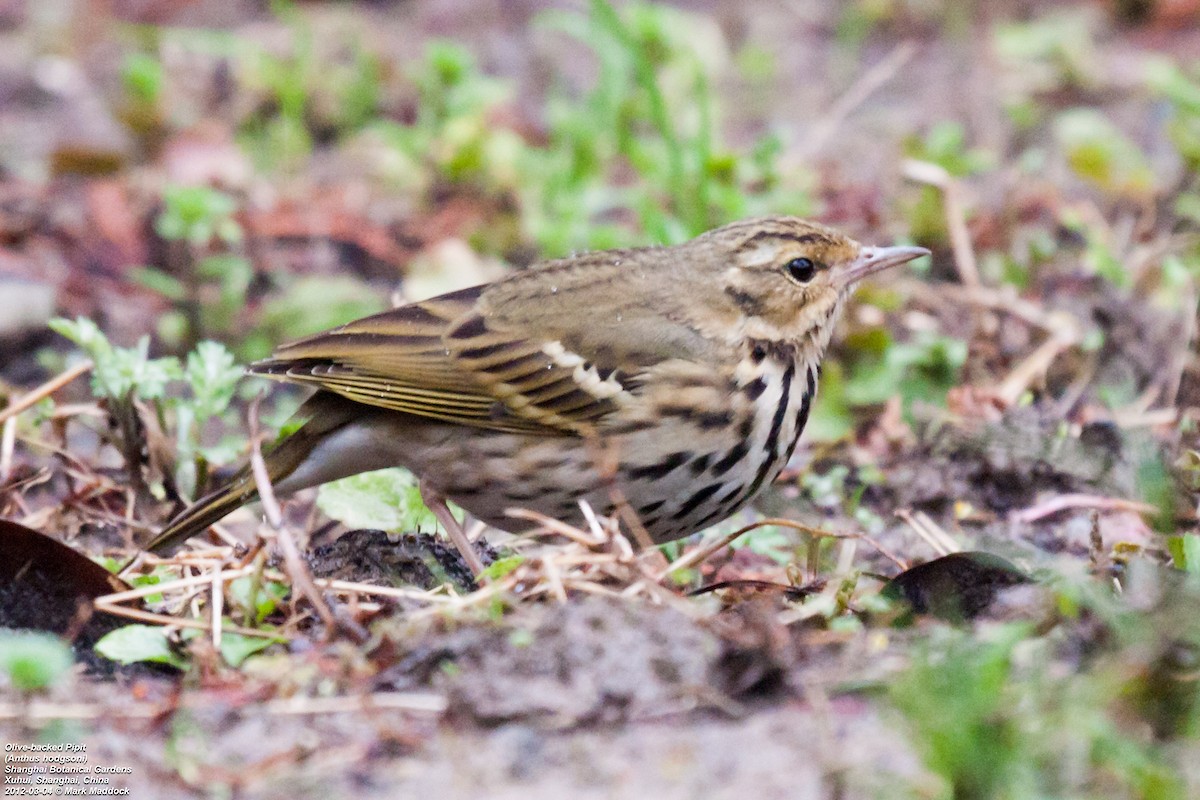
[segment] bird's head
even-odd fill
[[[721,254],[709,264],[716,280],[705,289],[725,320],[737,319],[733,327],[724,322],[722,327],[735,337],[784,342],[812,341],[822,349],[847,297],[863,278],[930,253],[925,248],[901,246],[889,247],[865,246],[831,228],[794,217],[771,217],[743,221],[713,230],[693,241],[704,250]]]

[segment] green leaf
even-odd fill
[[[187,667],[187,660],[172,648],[166,634],[166,629],[160,626],[138,625],[128,625],[108,633],[96,643],[95,649],[100,655],[122,664],[129,664],[139,662],[162,663],[182,669]]]
[[[45,689],[57,682],[70,670],[73,660],[69,646],[60,638],[49,633],[30,631],[0,631],[0,673],[5,674],[13,687],[20,691],[27,692]]]
[[[224,660],[232,667],[239,667],[248,657],[264,650],[274,644],[287,642],[283,637],[273,638],[253,636],[247,636],[233,632],[224,631],[221,636],[220,651]]]
[[[408,470],[394,468],[359,474],[320,486],[316,504],[326,515],[352,528],[365,528],[389,531],[411,531],[423,526],[432,526],[436,520],[421,501],[416,478]]]
[[[125,58],[121,71],[122,83],[128,95],[137,103],[148,105],[156,104],[161,95],[165,78],[162,65],[156,58],[144,53],[131,53]]]
[[[201,341],[188,356],[183,374],[192,388],[196,413],[202,423],[209,418],[223,413],[228,407],[243,372],[232,354],[222,344],[212,341]]]
[[[1145,156],[1133,141],[1097,110],[1089,108],[1076,108],[1061,112],[1055,122],[1055,134],[1063,148],[1071,168],[1082,178],[1115,195],[1143,197],[1153,190],[1155,177]]]
[[[253,576],[244,576],[231,581],[228,592],[233,602],[240,608],[252,613],[256,622],[260,622],[277,608],[280,601],[284,600],[290,592],[290,588],[285,584],[270,581],[257,583],[257,591],[252,599],[250,595],[255,583]]]
[[[518,567],[525,561],[525,557],[520,555],[512,555],[497,559],[485,568],[480,577],[490,581],[499,579],[509,574]]]

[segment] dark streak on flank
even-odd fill
[[[817,378],[819,366],[815,367],[810,365],[807,371],[807,390],[803,397],[797,414],[794,435],[785,455],[785,460],[790,460],[801,434],[807,423],[811,408],[811,404],[815,396]]]
[[[713,465],[712,472],[713,476],[718,476],[722,475],[743,459],[749,453],[749,443],[744,439],[736,444],[722,459]]]
[[[529,491],[507,490],[502,493],[506,500],[517,503],[522,503],[537,499],[542,496],[543,492],[539,491]]]
[[[698,475],[702,473],[707,469],[712,457],[711,454],[705,454],[696,458],[689,464],[689,468],[694,474]]]
[[[661,479],[690,459],[691,453],[680,451],[670,454],[656,464],[630,469],[627,476],[633,480],[649,479],[654,480]]]
[[[740,491],[743,487],[739,484],[734,484],[727,492],[717,499],[717,503],[723,510],[729,504]]]
[[[622,435],[642,432],[655,429],[658,425],[654,420],[648,419],[636,419],[621,422],[619,425],[614,425],[611,433],[614,435]]]
[[[694,523],[695,530],[699,530],[722,519],[730,513],[725,507],[719,507]]]
[[[675,520],[680,520],[684,519],[694,511],[704,502],[717,492],[719,489],[725,485],[723,482],[716,482],[701,489],[696,492],[670,517]]]
[[[677,417],[682,418],[694,423],[703,430],[708,430],[728,427],[733,421],[733,412],[726,410],[697,412],[694,406],[669,404],[660,405],[658,411],[665,416]]]
[[[639,516],[643,517],[656,511],[665,504],[665,500],[658,500],[638,507],[637,511]]]

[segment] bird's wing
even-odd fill
[[[479,428],[542,434],[577,432],[599,421],[628,399],[636,380],[627,358],[618,360],[619,347],[592,354],[572,352],[552,336],[500,327],[479,311],[478,299],[485,287],[475,287],[384,312],[281,347],[272,358],[252,365],[249,371],[279,380],[314,386],[365,404]]]

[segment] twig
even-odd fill
[[[1114,411],[1111,416],[1113,423],[1122,428],[1149,427],[1171,425],[1175,424],[1178,419],[1178,410],[1173,407],[1142,411],[1126,411],[1122,410]]]
[[[342,628],[360,643],[366,640],[367,634],[357,626],[337,618],[316,586],[301,556],[299,549],[291,532],[283,522],[282,514],[272,486],[262,453],[261,447],[263,436],[259,430],[258,417],[259,397],[251,403],[248,412],[251,449],[251,470],[268,525],[272,528],[282,551],[287,571],[296,589],[309,600],[329,632]]]
[[[147,622],[153,622],[165,627],[191,628],[203,631],[208,631],[210,627],[209,623],[203,620],[177,617],[169,615],[150,612],[124,606],[104,604],[97,600],[94,604],[97,610],[114,615]],[[287,639],[287,636],[278,631],[272,631],[235,626],[228,626],[223,630],[247,636],[276,639]],[[209,576],[201,576],[207,581]]]
[[[505,510],[505,515],[509,517],[531,521],[537,523],[548,532],[561,535],[585,547],[592,548],[604,545],[604,540],[594,538],[584,531],[565,522],[532,510],[523,508],[511,508]]]
[[[102,596],[95,599],[96,604],[116,605],[131,600],[143,598],[155,594],[165,594],[181,589],[189,588],[211,582],[215,577],[207,574],[181,578],[161,583],[146,585]],[[253,570],[252,565],[238,569],[222,571],[219,575],[221,580],[230,580],[250,574]],[[169,563],[164,560],[160,563]]]
[[[1128,511],[1145,514],[1157,513],[1159,509],[1153,505],[1138,501],[1077,493],[1056,496],[1046,501],[1013,513],[1013,519],[1020,523],[1031,523],[1065,510],[1086,508],[1104,511]]]
[[[905,509],[895,511],[896,516],[906,522],[923,540],[927,542],[938,555],[947,555],[958,552],[962,549],[954,539],[931,519],[926,513],[920,511],[913,513]]]
[[[894,78],[916,52],[915,43],[906,40],[897,46],[879,62],[862,74],[830,108],[821,118],[800,148],[800,153],[806,160],[819,152],[847,118],[873,94]]]
[[[74,380],[90,371],[94,365],[91,360],[86,360],[68,369],[37,387],[21,397],[13,401],[4,409],[0,413],[0,424],[28,409],[43,399]]]
[[[902,164],[902,173],[911,180],[938,188],[942,193],[947,228],[950,236],[956,269],[963,284],[969,288],[981,285],[976,259],[966,222],[961,183],[944,168],[935,163],[911,159],[906,159]]]
[[[224,597],[223,592],[223,583],[220,577],[221,571],[219,567],[212,572],[211,587],[212,598],[210,605],[211,627],[212,644],[215,651],[220,652],[222,633],[222,621]],[[255,602],[253,593],[251,603]]]
[[[16,423],[18,419],[14,416],[6,420],[0,433],[0,485],[6,483],[11,473],[15,445]]]
[[[1049,338],[1023,359],[995,389],[995,394],[1007,407],[1015,404],[1034,381],[1045,374],[1058,356],[1079,342],[1078,332],[1074,325],[1065,325],[1051,332]]]
[[[754,522],[716,539],[689,552],[670,564],[655,577],[655,581],[660,583],[671,574],[681,569],[691,567],[703,562],[747,532],[766,526],[786,527],[819,536],[830,536],[828,532],[790,520],[779,518],[767,518]]]
[[[314,578],[314,583],[318,586],[330,591],[345,593],[354,593],[400,599],[408,599],[429,602],[435,604],[440,603],[444,604],[453,602],[455,598],[447,595],[421,590],[391,587],[332,579]]]

